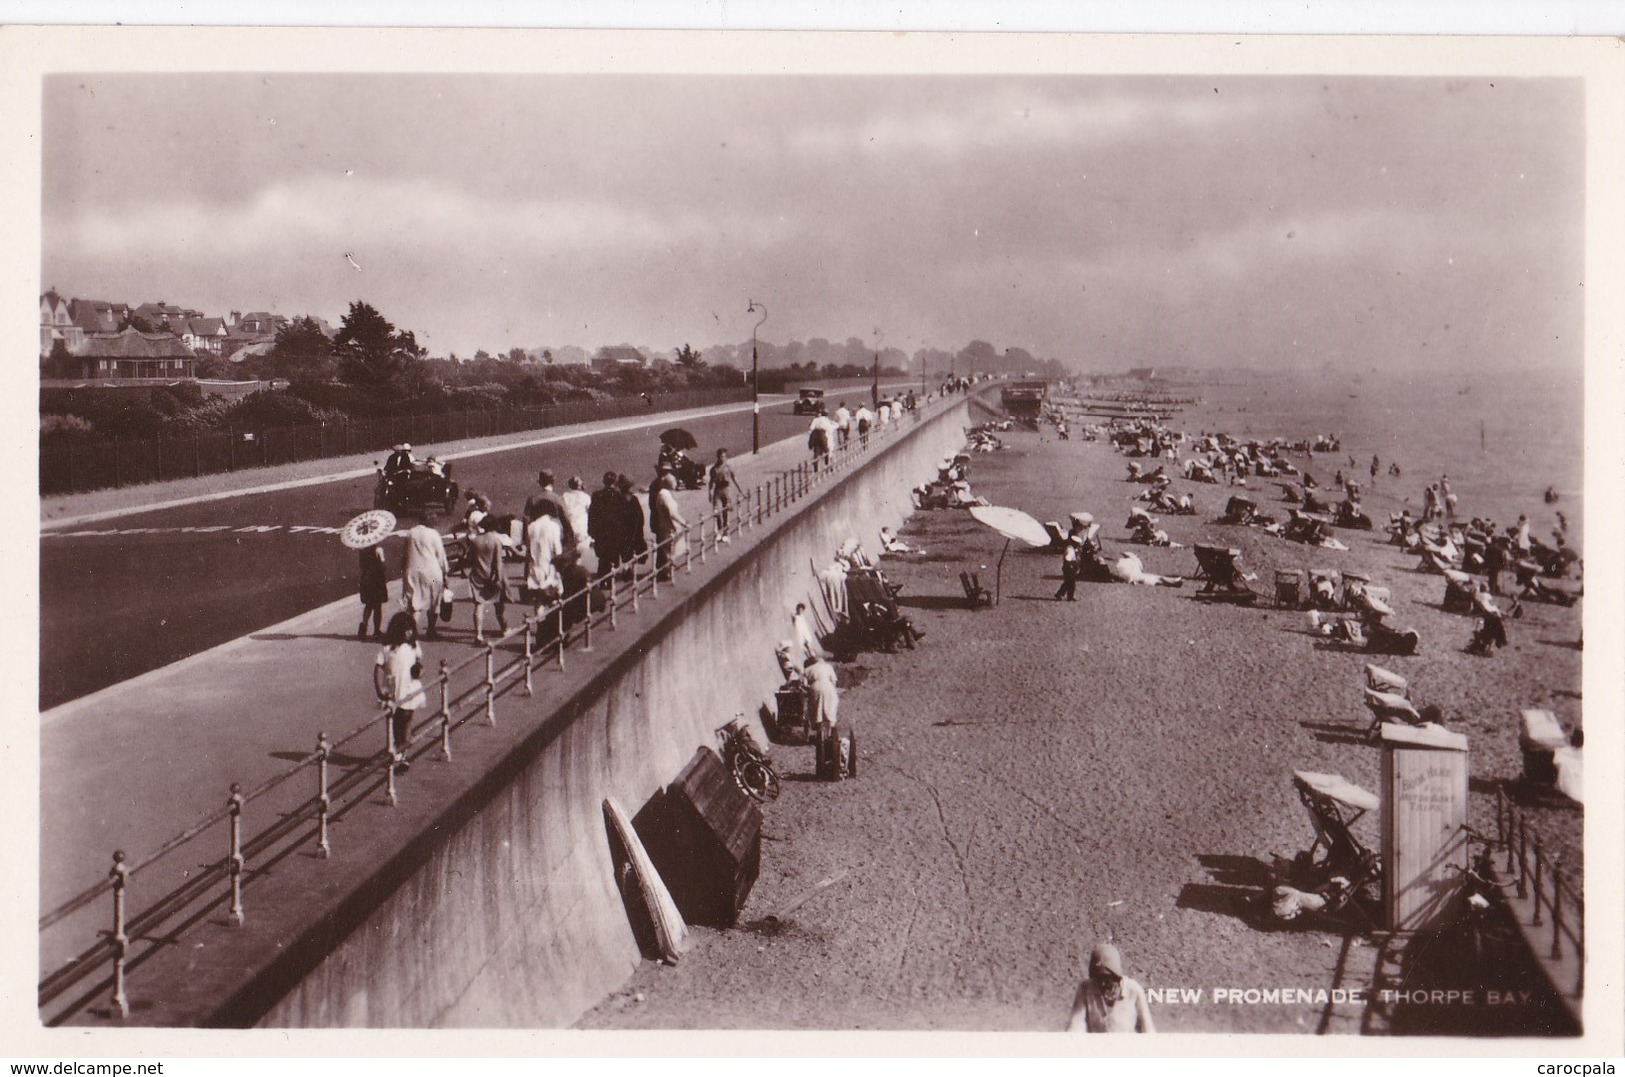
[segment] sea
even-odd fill
[[[1432,377],[1294,372],[1277,375],[1245,374],[1172,392],[1201,397],[1201,403],[1187,407],[1168,425],[1188,431],[1223,431],[1242,439],[1339,437],[1343,446],[1341,454],[1317,453],[1309,469],[1323,486],[1329,486],[1339,468],[1362,483],[1362,500],[1379,527],[1404,506],[1420,516],[1425,486],[1446,476],[1458,500],[1458,517],[1484,516],[1504,527],[1527,513],[1533,534],[1548,542],[1562,512],[1570,544],[1583,553],[1585,447],[1583,371],[1512,374],[1490,373]],[[1374,453],[1381,461],[1380,475],[1372,483],[1369,468]],[[1252,484],[1265,483],[1270,500],[1280,493],[1271,480],[1251,479]],[[1400,465],[1400,477],[1387,473],[1391,462]],[[1551,504],[1544,499],[1549,488],[1558,498]]]

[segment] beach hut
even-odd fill
[[[1385,920],[1392,931],[1406,933],[1434,928],[1455,912],[1454,901],[1465,877],[1468,855],[1465,831],[1468,784],[1468,738],[1432,724],[1421,726],[1387,723],[1381,727],[1384,891]]]

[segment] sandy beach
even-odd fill
[[[1359,680],[1368,655],[1333,649],[1310,634],[1304,612],[1206,605],[1193,599],[1197,581],[1178,589],[1080,582],[1077,603],[1054,602],[1059,559],[1012,546],[1003,563],[1000,604],[978,612],[964,606],[958,572],[974,568],[992,588],[1004,540],[960,510],[915,513],[901,537],[924,552],[883,558],[906,611],[927,634],[916,651],[865,655],[840,667],[843,715],[858,729],[863,770],[853,782],[814,782],[810,747],[775,746],[771,754],[786,779],[783,797],[766,806],[761,878],[734,931],[696,930],[694,947],[675,968],[649,964],[580,1023],[585,1028],[730,1028],[1048,1030],[1063,1029],[1092,944],[1110,937],[1123,949],[1128,972],[1149,988],[1205,989],[1202,1004],[1155,1006],[1159,1030],[1218,1032],[1359,1032],[1358,1007],[1213,1004],[1213,988],[1369,986],[1372,947],[1323,930],[1260,927],[1246,908],[1272,856],[1307,848],[1314,834],[1290,783],[1293,770],[1331,771],[1376,791],[1381,753],[1367,743]],[[1199,514],[1161,519],[1180,549],[1128,547],[1124,525],[1136,486],[1107,442],[1059,441],[1049,433],[1005,433],[1003,451],[975,457],[971,478],[977,494],[1050,521],[1084,509],[1096,514],[1108,555],[1133,548],[1151,572],[1191,575],[1196,541],[1237,547],[1267,594],[1277,568],[1359,569],[1392,590],[1393,623],[1421,632],[1420,654],[1378,660],[1409,678],[1417,698],[1443,706],[1448,726],[1471,739],[1471,821],[1492,830],[1495,790],[1519,775],[1518,710],[1547,707],[1569,727],[1580,723],[1580,610],[1525,603],[1525,617],[1509,623],[1511,646],[1488,659],[1462,653],[1474,621],[1440,609],[1445,584],[1376,532],[1338,531],[1347,553],[1315,549],[1216,521],[1230,490],[1175,480],[1174,493],[1194,492]],[[1581,812],[1556,803],[1529,803],[1529,821],[1580,870]],[[1375,812],[1356,828],[1373,848],[1381,842]],[[1273,483],[1254,492],[1271,512],[1279,495]],[[761,625],[760,647],[772,649],[772,627]]]

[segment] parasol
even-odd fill
[[[1033,517],[1021,510],[999,506],[972,505],[969,510],[974,518],[1005,536],[1007,540],[998,560],[995,579],[995,606],[1002,596],[1002,566],[1011,541],[1017,539],[1034,548],[1047,548],[1050,544],[1050,537],[1044,526]]]
[[[698,442],[692,434],[683,428],[671,428],[662,433],[659,438],[660,442],[674,450],[681,451],[692,450],[698,448]]]
[[[364,512],[347,522],[339,531],[340,540],[346,547],[359,550],[380,544],[394,531],[397,522],[394,514],[381,508]]]
[[[1051,540],[1042,523],[1021,510],[999,506],[978,506],[970,506],[970,514],[980,522],[992,528],[1008,538],[1021,540],[1030,547],[1039,548],[1049,547]]]

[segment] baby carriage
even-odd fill
[[[1382,860],[1359,840],[1352,828],[1362,816],[1381,805],[1377,796],[1337,775],[1313,772],[1294,772],[1293,784],[1316,832],[1312,846],[1289,859],[1275,858],[1275,883],[1270,894],[1272,916],[1279,921],[1293,921],[1305,912],[1337,915],[1352,907],[1369,921],[1373,919],[1362,904],[1374,906],[1380,902]]]
[[[1223,548],[1199,544],[1193,547],[1198,563],[1197,577],[1207,580],[1206,585],[1196,593],[1195,598],[1205,601],[1228,602],[1240,605],[1250,605],[1258,598],[1257,593],[1248,588],[1245,581],[1249,578],[1240,564],[1241,551],[1236,548]]]

